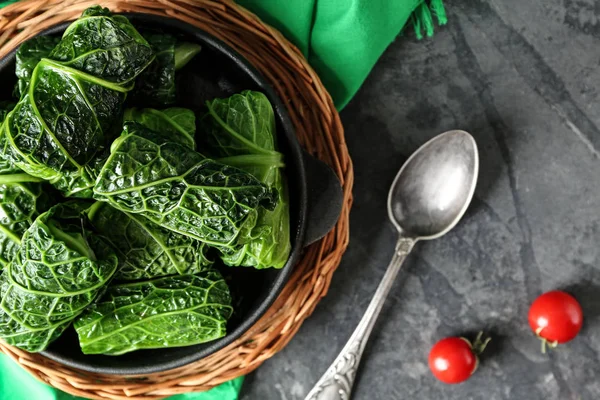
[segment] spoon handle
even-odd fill
[[[363,317],[354,332],[338,356],[304,400],[349,400],[359,362],[373,327],[396,277],[405,259],[410,252],[415,242],[411,239],[400,237],[396,245],[394,255]]]

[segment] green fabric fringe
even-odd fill
[[[437,20],[437,24],[441,26],[447,24],[447,18],[443,2],[443,0],[424,0],[415,10],[411,16],[411,20],[417,39],[422,39],[424,34],[428,37],[432,36],[434,32],[434,21],[433,16]]]

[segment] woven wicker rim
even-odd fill
[[[164,372],[134,377],[124,377],[91,373],[67,367],[38,354],[31,354],[0,342],[0,350],[12,358],[39,380],[73,395],[95,399],[158,399],[181,393],[207,390],[226,381],[251,372],[284,347],[298,330],[302,323],[313,311],[320,299],[326,295],[332,277],[348,244],[349,234],[349,212],[352,201],[353,168],[345,142],[343,129],[337,112],[329,95],[318,77],[297,48],[285,39],[278,31],[262,22],[258,17],[229,0],[216,1],[206,0],[25,0],[0,9],[0,58],[5,56],[22,42],[41,31],[59,23],[75,19],[89,6],[97,4],[110,8],[114,12],[138,12],[173,17],[200,28],[223,41],[243,55],[270,81],[287,108],[302,146],[332,167],[342,182],[344,197],[342,213],[334,229],[321,240],[307,248],[283,291],[267,312],[251,329],[230,345],[208,357],[186,366]]]

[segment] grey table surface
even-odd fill
[[[350,246],[334,278],[329,293],[288,346],[247,378],[242,400],[302,400],[341,349],[363,314],[392,254],[395,235],[385,211],[386,194],[396,172],[410,154],[435,134],[455,128],[471,131],[480,146],[481,170],[476,195],[466,216],[457,228],[441,239],[417,245],[396,282],[365,353],[354,391],[354,399],[600,400],[600,106],[600,8],[596,0],[467,0],[448,4],[449,24],[437,30],[433,39],[419,42],[409,35],[397,39],[385,53],[356,97],[341,114],[356,174]],[[581,301],[586,319],[582,335],[563,347],[544,356],[527,323],[528,305],[538,294],[557,287],[571,291]],[[427,354],[433,344],[444,336],[469,334],[481,330],[491,333],[493,341],[476,374],[465,384],[449,386],[436,381],[428,371]]]

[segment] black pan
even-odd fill
[[[92,372],[127,375],[148,374],[180,367],[203,358],[223,348],[238,338],[246,331],[267,311],[286,283],[305,246],[321,238],[333,227],[339,216],[342,203],[342,190],[338,179],[328,166],[304,152],[299,145],[285,107],[265,78],[252,67],[240,54],[209,34],[193,26],[175,19],[143,14],[126,15],[136,27],[146,30],[156,30],[179,35],[187,40],[199,43],[203,48],[200,54],[179,73],[178,80],[178,105],[201,111],[206,100],[218,97],[225,97],[246,89],[262,91],[269,99],[275,110],[279,145],[286,158],[286,172],[290,193],[292,251],[285,267],[279,270],[256,270],[249,268],[223,268],[222,271],[230,283],[234,299],[235,312],[228,324],[228,334],[221,339],[205,344],[178,348],[151,350],[142,350],[119,356],[85,355],[81,352],[75,332],[71,327],[43,353],[47,357],[69,366]],[[14,52],[0,61],[0,99],[6,100],[12,92],[15,81]],[[60,35],[70,23],[64,23],[44,31],[40,35]]]

